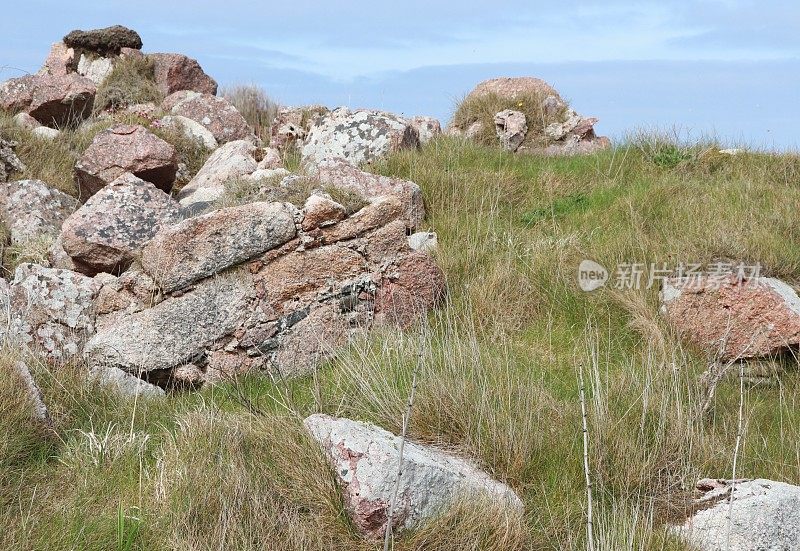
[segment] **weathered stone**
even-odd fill
[[[120,395],[133,398],[138,397],[158,397],[166,395],[164,390],[116,367],[104,366],[96,366],[89,371],[89,377],[98,384],[107,388],[111,388]]]
[[[24,76],[10,79],[0,84],[0,110],[12,113],[16,113],[22,111],[26,111],[31,105],[38,80],[37,75],[26,75]]]
[[[764,551],[771,550],[795,551],[800,549],[800,487],[780,482],[762,479],[733,481],[703,479],[697,485],[700,496],[695,502],[695,513],[680,526],[671,530],[699,551]]]
[[[351,111],[346,108],[339,108],[322,117],[311,127],[301,152],[303,162],[308,165],[317,165],[327,160],[339,159],[356,166],[364,163],[371,162],[384,156],[393,151],[405,148],[417,148],[420,144],[419,136],[416,129],[406,120],[390,113],[364,110]]]
[[[408,327],[423,317],[432,308],[439,304],[444,297],[446,287],[444,274],[429,255],[419,252],[413,252],[402,257],[395,270],[390,272],[379,288],[375,298],[375,311],[376,321],[392,324],[402,327]]]
[[[189,118],[177,115],[169,115],[162,118],[158,121],[158,126],[180,130],[185,136],[198,142],[206,148],[212,150],[217,148],[218,144],[213,134],[201,124]]]
[[[385,196],[377,198],[348,218],[332,226],[321,228],[319,232],[324,243],[333,243],[347,240],[362,236],[366,233],[403,217],[402,204],[397,196]]]
[[[62,42],[57,42],[52,45],[48,56],[38,74],[47,74],[55,76],[64,76],[73,71],[76,65],[75,53],[74,49],[68,47]]]
[[[296,209],[287,203],[269,203],[258,202],[218,210],[186,220],[173,226],[162,229],[143,249],[141,261],[143,270],[157,281],[165,293],[176,291],[198,281],[253,258],[294,238],[296,234],[295,221]]]
[[[560,100],[560,96],[556,90],[545,81],[534,77],[502,77],[486,80],[481,82],[470,92],[465,101],[469,100],[475,97],[491,94],[499,96],[503,98],[514,99],[526,95],[534,95],[545,99],[550,95]]]
[[[224,194],[226,181],[251,174],[259,167],[255,157],[256,147],[248,141],[238,140],[226,144],[215,150],[197,174],[176,196],[183,207],[189,207],[195,204],[208,203],[217,200]]]
[[[118,273],[127,269],[137,252],[164,227],[177,222],[181,219],[180,206],[168,195],[151,184],[140,179],[129,173],[125,173],[92,196],[64,222],[61,235],[62,246],[72,259],[78,271],[90,275],[100,272]]]
[[[800,343],[800,298],[794,290],[785,283],[777,279],[761,277],[741,280],[733,275],[724,274],[718,277],[702,276],[687,278],[671,278],[664,280],[661,294],[662,310],[668,321],[684,338],[717,359],[726,360],[749,358],[773,355]]]
[[[12,172],[24,172],[26,167],[14,152],[14,148],[18,146],[17,142],[6,140],[0,137],[0,182],[5,182]]]
[[[415,129],[419,136],[419,140],[422,145],[426,144],[434,138],[442,134],[441,124],[438,119],[426,116],[417,116],[410,119],[409,122]]]
[[[146,56],[154,62],[155,81],[161,93],[166,97],[176,92],[186,90],[213,95],[217,93],[217,82],[205,73],[197,61],[184,55],[175,53],[153,53]]]
[[[405,219],[411,228],[419,227],[424,218],[425,212],[421,190],[418,185],[412,182],[365,172],[342,161],[333,160],[324,162],[317,167],[316,175],[322,183],[355,192],[368,199],[391,195],[399,198],[403,207]]]
[[[94,315],[92,303],[100,285],[90,278],[67,270],[54,269],[32,264],[21,264],[16,270],[14,279],[9,289],[10,321],[7,334],[14,341],[40,348],[45,356],[58,360],[66,360],[79,354],[85,341],[94,331]]]
[[[132,314],[113,314],[99,324],[97,333],[90,339],[85,348],[85,356],[91,366],[108,366],[117,367],[129,373],[140,373],[155,370],[167,370],[187,364],[206,355],[209,348],[222,338],[232,333],[247,315],[250,286],[246,281],[237,281],[230,279],[213,279],[201,284],[191,292],[179,297],[168,298],[152,307]]]
[[[172,188],[177,170],[177,155],[174,147],[150,132],[142,126],[118,124],[98,134],[76,164],[75,169],[81,197],[84,201],[123,174],[129,172],[168,193]]]
[[[435,251],[438,247],[438,238],[436,232],[416,232],[408,237],[408,244],[411,249],[416,251],[429,253]]]
[[[384,534],[388,518],[388,509],[394,493],[398,471],[402,471],[393,514],[393,531],[410,528],[425,520],[446,512],[448,508],[465,499],[484,499],[506,506],[511,514],[518,515],[522,513],[523,503],[510,487],[494,479],[468,461],[445,452],[406,440],[404,447],[402,469],[398,469],[400,437],[374,425],[315,413],[304,420],[308,431],[321,445],[343,490],[346,507],[355,525],[364,536],[370,539],[380,538]]]
[[[29,130],[33,130],[37,128],[42,126],[40,122],[27,113],[21,112],[16,115],[12,119],[17,126]]]
[[[270,146],[282,152],[293,150],[302,146],[310,128],[320,118],[330,112],[328,108],[320,105],[298,107],[287,107],[279,109],[272,123],[270,130]]]
[[[497,113],[494,118],[495,129],[502,148],[508,151],[513,152],[517,150],[524,140],[528,130],[525,115],[521,112],[508,109]]]
[[[110,27],[86,31],[74,30],[67,34],[63,39],[63,43],[68,47],[77,50],[84,50],[96,53],[102,56],[109,54],[118,55],[123,48],[141,49],[143,44],[140,36],[134,31],[120,25],[115,25]]]
[[[64,75],[53,75],[49,74],[31,75],[9,80],[0,87],[0,109],[12,112],[25,111],[44,125],[58,128],[73,125],[88,117],[92,109],[96,88],[92,81],[75,73],[69,73]]]
[[[77,73],[91,80],[95,85],[99,86],[106,80],[113,70],[114,66],[114,59],[109,57],[98,57],[82,53],[77,64]]]
[[[42,391],[35,381],[28,367],[24,361],[18,361],[13,364],[12,369],[17,375],[24,386],[30,402],[32,406],[32,415],[34,419],[48,426],[52,426],[52,420],[50,416],[49,411],[44,402]]]
[[[346,209],[340,204],[334,201],[330,197],[323,195],[313,194],[306,200],[303,211],[304,215],[302,226],[303,231],[309,231],[313,229],[331,225],[347,217]]]
[[[32,134],[40,138],[48,141],[52,141],[59,137],[61,133],[58,129],[52,128],[45,126],[40,126],[32,130]]]
[[[199,123],[212,133],[219,144],[223,144],[238,140],[247,140],[254,143],[258,142],[253,130],[243,117],[231,103],[224,98],[192,91],[184,90],[169,95],[162,104],[163,109],[174,115],[184,116]]]
[[[0,215],[9,231],[12,243],[23,243],[40,236],[51,235],[56,235],[60,232],[63,222],[78,208],[79,204],[74,198],[50,187],[42,181],[36,180],[20,180],[6,183],[0,183]]]

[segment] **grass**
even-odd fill
[[[153,60],[143,57],[127,56],[117,61],[111,73],[102,84],[98,87],[94,103],[94,110],[95,114],[108,110],[115,111],[132,105],[151,102],[157,105],[162,101],[163,97],[155,81],[154,66]]]
[[[79,366],[54,367],[32,363],[54,420],[54,436],[41,438],[13,400],[20,393],[3,386],[0,402],[20,427],[0,434],[0,549],[376,549],[355,535],[327,465],[302,430],[301,418],[318,411],[375,422],[397,433],[410,385],[410,369],[422,349],[423,359],[410,436],[463,453],[515,489],[526,504],[523,517],[503,514],[482,503],[463,503],[400,539],[394,549],[585,549],[585,495],[577,372],[582,366],[587,382],[590,472],[594,483],[596,549],[688,550],[667,531],[667,524],[685,516],[691,488],[699,477],[730,477],[738,422],[739,393],[736,378],[721,383],[709,417],[699,415],[704,356],[682,345],[659,316],[657,289],[580,291],[575,280],[578,263],[588,257],[612,269],[620,262],[711,262],[722,258],[762,264],[762,272],[796,285],[800,280],[800,220],[796,215],[800,158],[752,152],[723,157],[711,154],[708,145],[671,144],[680,154],[654,155],[647,142],[636,141],[582,158],[550,158],[516,155],[442,136],[420,151],[398,152],[372,170],[417,182],[424,192],[430,229],[438,232],[437,260],[448,278],[448,303],[409,332],[379,331],[356,341],[313,376],[285,381],[250,377],[157,401],[126,401],[84,383]],[[737,471],[740,476],[800,482],[800,373],[791,361],[777,384],[746,387],[744,396],[745,430]]]
[[[220,95],[228,100],[242,115],[248,123],[255,131],[256,135],[266,143],[269,143],[271,126],[279,107],[266,93],[263,89],[255,85],[237,85],[222,89]]]
[[[494,93],[469,96],[460,102],[453,116],[452,125],[465,131],[476,123],[480,123],[480,129],[473,139],[476,143],[488,146],[495,146],[499,143],[495,128],[494,117],[498,112],[508,109],[522,112],[525,116],[528,129],[525,138],[520,147],[527,148],[535,148],[544,147],[549,144],[548,138],[544,135],[544,129],[553,122],[561,122],[561,116],[566,106],[557,113],[547,114],[542,107],[542,102],[546,97],[533,93],[522,94],[512,98],[504,97]]]

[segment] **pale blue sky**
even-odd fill
[[[676,127],[695,136],[713,134],[732,145],[744,143],[764,148],[800,149],[796,127],[800,120],[800,2],[739,0],[626,2],[612,1],[509,2],[406,0],[402,2],[293,1],[277,3],[238,0],[76,1],[28,0],[4,5],[0,27],[0,80],[37,70],[52,43],[73,28],[90,28],[119,23],[135,28],[143,37],[145,51],[177,51],[194,57],[223,85],[241,82],[260,84],[282,104],[318,103],[381,108],[408,114],[431,114],[447,121],[455,101],[481,79],[505,75],[534,75],[550,81],[582,113],[599,117],[598,131],[619,138],[640,127]]]

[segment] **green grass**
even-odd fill
[[[709,417],[699,414],[704,356],[682,345],[659,316],[657,289],[580,291],[575,278],[579,261],[589,257],[611,268],[622,262],[709,262],[720,259],[762,263],[762,272],[796,284],[800,281],[800,219],[796,215],[800,161],[796,156],[747,153],[731,157],[709,154],[706,147],[674,146],[688,155],[678,163],[660,161],[640,142],[579,158],[546,158],[510,154],[442,136],[420,151],[398,152],[373,170],[417,182],[423,189],[430,228],[438,233],[437,259],[449,282],[448,302],[418,327],[405,332],[379,331],[352,344],[312,377],[274,382],[254,376],[157,401],[128,402],[84,383],[79,367],[32,366],[53,415],[55,434],[43,440],[15,406],[19,429],[0,433],[0,549],[376,549],[355,535],[324,459],[302,430],[301,418],[318,411],[371,421],[398,432],[418,352],[423,358],[410,434],[413,438],[451,448],[471,458],[519,492],[526,506],[523,518],[509,517],[481,503],[463,503],[398,541],[394,549],[585,549],[585,498],[578,374],[582,368],[587,384],[591,474],[594,482],[595,532],[597,549],[687,550],[666,532],[666,524],[685,515],[691,488],[699,477],[730,477],[738,422],[739,393],[736,378],[722,382]],[[744,397],[745,431],[737,475],[800,482],[800,374],[791,361],[778,386],[747,386]],[[3,388],[1,404],[14,404],[14,392]]]

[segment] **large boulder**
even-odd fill
[[[129,172],[168,193],[171,189],[174,182],[178,167],[176,150],[172,145],[157,137],[142,126],[136,125],[117,124],[97,135],[76,164],[75,168],[76,178],[80,192],[80,198],[84,201],[123,174]]]
[[[0,182],[5,182],[13,172],[22,172],[26,170],[26,166],[22,162],[16,155],[14,149],[18,146],[17,142],[6,140],[0,137]]]
[[[49,268],[33,264],[21,264],[16,270],[14,278],[0,302],[5,302],[10,314],[1,321],[8,324],[4,332],[12,341],[37,348],[48,358],[62,361],[79,355],[87,338],[93,334],[95,321],[93,301],[100,287],[97,281],[72,271]]]
[[[199,208],[203,205],[219,199],[225,191],[225,182],[236,178],[240,178],[251,174],[258,169],[258,163],[255,158],[256,148],[251,142],[244,140],[236,140],[228,143],[215,150],[195,176],[176,196],[183,207],[192,207]]]
[[[12,243],[23,243],[40,236],[50,235],[54,236],[58,234],[64,221],[78,208],[79,204],[76,199],[50,187],[40,180],[21,180],[5,183],[0,183],[0,215],[9,231]]]
[[[0,87],[0,109],[11,112],[25,111],[45,126],[60,128],[73,125],[88,117],[91,113],[97,86],[92,81],[75,73],[68,73],[61,75],[44,74],[38,75],[31,75],[9,80]]]
[[[178,224],[163,228],[142,250],[141,261],[142,269],[158,283],[164,292],[170,293],[262,254],[291,240],[296,236],[295,219],[297,209],[288,204],[257,202],[234,207],[220,209],[207,214],[187,219]]]
[[[249,287],[246,282],[233,279],[212,280],[203,283],[191,292],[179,297],[168,298],[152,307],[138,312],[107,316],[103,323],[99,323],[97,332],[86,345],[85,354],[90,366],[116,367],[132,374],[176,368],[203,358],[214,344],[232,333],[247,315]]]
[[[560,98],[559,94],[553,87],[543,80],[535,77],[501,77],[487,80],[480,82],[468,95],[464,101],[491,94],[510,99],[515,99],[522,96],[531,95],[545,99],[548,97]]]
[[[335,159],[323,162],[316,166],[315,177],[319,179],[323,184],[352,191],[368,199],[372,199],[389,195],[398,197],[402,203],[405,214],[405,218],[410,228],[417,228],[423,220],[425,215],[422,193],[418,185],[409,181],[365,172],[342,160]]]
[[[180,206],[168,195],[150,183],[144,181],[129,173],[125,173],[92,196],[64,222],[61,234],[61,243],[65,252],[70,256],[77,270],[88,275],[94,275],[100,272],[118,273],[127,269],[142,246],[146,243],[164,227],[177,222],[181,219]]]
[[[141,49],[143,44],[140,35],[133,30],[120,25],[115,25],[110,27],[86,31],[80,30],[73,30],[63,38],[64,45],[75,50],[92,52],[104,57],[108,55],[118,55],[123,48]]]
[[[205,73],[197,61],[184,55],[175,53],[151,53],[146,57],[154,62],[155,81],[161,93],[166,97],[176,92],[186,90],[213,95],[217,93],[217,82]]]
[[[392,517],[392,530],[397,531],[413,527],[423,521],[444,513],[462,500],[486,500],[504,507],[513,515],[521,515],[524,507],[520,499],[510,487],[494,479],[469,461],[446,452],[406,440],[400,468],[400,437],[374,425],[315,413],[303,421],[313,438],[319,442],[343,491],[346,506],[357,529],[367,538],[376,539],[383,536],[387,526],[389,508],[395,494],[396,480],[399,475],[399,484]]]
[[[166,97],[162,104],[163,109],[174,115],[179,115],[194,120],[202,125],[213,134],[218,143],[222,144],[237,140],[248,140],[256,144],[257,139],[252,128],[238,111],[227,99],[209,94],[186,90],[173,93]]]
[[[698,551],[761,551],[772,550],[793,551],[800,550],[800,487],[786,483],[762,479],[733,481],[729,480],[703,479],[697,485],[698,497],[694,503],[694,514],[672,530]]]
[[[301,150],[302,160],[307,165],[317,165],[325,161],[335,159],[343,160],[353,165],[358,165],[376,160],[393,151],[405,148],[416,148],[420,146],[419,134],[413,125],[405,119],[393,114],[379,111],[361,110],[351,111],[343,106],[319,118],[311,128]]]
[[[712,357],[723,361],[774,355],[800,343],[800,298],[790,286],[778,279],[762,277],[743,279],[730,274],[723,274],[718,277],[704,276],[664,279],[661,293],[662,313],[679,334]]]

